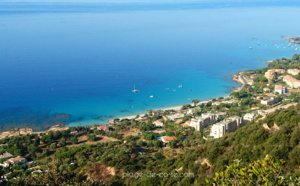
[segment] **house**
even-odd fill
[[[222,103],[218,101],[214,101],[213,103],[212,101],[212,105],[220,105]]]
[[[272,93],[265,93],[266,96],[270,97],[274,97],[276,95]]]
[[[274,92],[277,93],[282,94],[286,94],[287,92],[286,87],[283,87],[283,86],[279,84],[280,85],[275,85]]]
[[[184,114],[176,113],[178,114],[168,115],[167,117],[169,120],[176,121],[182,118],[183,116],[184,118]]]
[[[23,164],[24,164],[28,161],[26,159],[20,156],[17,156],[19,157],[9,159],[7,160],[3,163],[4,167],[8,167],[10,164],[14,165],[18,163]]]
[[[300,86],[300,80],[298,80],[292,76],[291,75],[287,75],[283,77],[283,81],[292,88],[299,88]]]
[[[276,78],[275,77],[275,75],[274,75],[277,71],[278,74],[282,74],[286,72],[285,71],[284,69],[270,69],[266,72],[265,73],[265,77],[269,80]]]
[[[163,127],[163,122],[161,120],[157,120],[152,123],[157,127]]]
[[[165,136],[164,138],[163,136],[161,140],[165,143],[168,143],[173,140],[177,141],[176,140],[178,139],[174,136]]]
[[[261,99],[261,104],[264,105],[272,105],[278,102],[278,100],[279,100],[277,96],[273,96],[275,97],[267,97],[266,99],[262,100]]]
[[[12,157],[13,155],[7,152],[3,153],[1,156],[0,154],[0,159],[7,159]]]
[[[294,75],[298,75],[300,72],[300,70],[298,69],[289,69],[286,71],[290,74]]]
[[[257,117],[258,116],[258,112],[254,111],[255,112],[245,114],[243,118],[245,120],[243,121],[248,121],[249,122],[254,120],[256,116]]]
[[[69,133],[72,135],[74,135],[78,133],[78,131],[73,131]]]
[[[107,132],[109,131],[109,128],[106,126],[98,126],[97,129],[102,131]]]
[[[262,89],[264,90],[262,91],[266,92],[270,92],[270,88],[266,87]]]
[[[190,109],[185,113],[188,115],[193,115],[193,111],[194,110]]]
[[[190,126],[191,121],[187,121],[183,124],[182,125],[183,127],[187,127]]]

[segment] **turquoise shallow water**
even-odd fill
[[[300,24],[297,25],[300,7],[292,1],[283,6],[281,1],[268,5],[265,0],[261,3],[246,6],[235,3],[227,5],[194,3],[178,4],[170,3],[145,5],[132,3],[91,5],[87,4],[55,4],[35,3],[33,7],[26,3],[3,3],[0,9],[0,51],[0,111],[0,125],[6,127],[31,125],[38,129],[42,129],[48,125],[61,122],[73,125],[101,124],[111,118],[142,113],[150,109],[173,106],[191,102],[195,98],[202,100],[227,95],[230,89],[239,85],[230,80],[233,74],[239,71],[264,67],[267,60],[284,57],[290,57],[297,52],[294,47],[288,47],[286,36],[299,36]],[[134,83],[140,92],[136,94],[131,93]],[[71,114],[62,116],[58,113]],[[251,51],[248,46],[254,47]]]

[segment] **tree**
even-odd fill
[[[91,134],[88,134],[87,137],[88,140],[91,141],[95,141],[96,139],[95,135]]]
[[[77,144],[78,143],[78,139],[77,136],[73,136],[71,139],[72,144]]]
[[[200,101],[198,99],[194,99],[193,101],[192,99],[192,104],[193,102],[195,107]]]
[[[65,146],[66,144],[66,139],[65,138],[61,138],[58,143],[60,146]]]
[[[224,172],[215,173],[214,179],[206,179],[207,184],[212,185],[270,185],[289,185],[294,182],[293,186],[296,182],[291,179],[285,179],[282,173],[282,166],[284,162],[283,160],[278,160],[271,157],[267,157],[259,161],[252,163],[247,167],[242,167],[239,160],[235,160],[234,164],[228,166]],[[299,185],[299,179],[298,182]]]
[[[294,54],[292,58],[292,60],[299,60],[299,55],[298,54]]]
[[[57,145],[55,144],[57,143],[52,143],[50,146],[51,151],[52,150],[55,150]]]
[[[156,158],[154,159],[161,160],[165,158],[165,157],[162,152],[158,151],[160,152],[156,152],[154,156]]]

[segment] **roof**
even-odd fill
[[[291,73],[295,74],[300,73],[300,70],[298,69],[288,69],[288,73]]]
[[[267,96],[271,97],[276,96],[272,93],[266,93]]]
[[[182,125],[184,127],[188,127],[190,125],[186,123]]]
[[[277,85],[275,85],[275,90],[282,90],[283,88],[283,86],[279,84]]]
[[[216,101],[211,104],[216,105],[218,105],[222,103],[218,101],[217,101]]]
[[[183,124],[185,124],[189,125],[191,122],[192,121],[187,121]]]
[[[98,126],[97,129],[100,130],[108,130],[110,129],[106,126]]]
[[[13,155],[7,152],[3,153],[1,156],[0,154],[0,159],[5,158],[9,158],[13,156]]]
[[[153,122],[153,124],[160,125],[164,124],[163,123],[162,121],[158,120],[157,120]]]
[[[266,87],[264,88],[262,89],[264,90],[270,90],[270,88]]]
[[[42,167],[38,166],[34,166],[36,167],[27,168],[30,170],[40,169]]]
[[[19,157],[9,159],[8,161],[16,163],[15,162],[26,160],[25,158],[18,156]]]
[[[285,77],[284,75],[284,80],[291,82],[297,82],[298,80],[292,76],[290,75],[286,75]]]
[[[171,137],[163,137],[164,142],[165,141],[169,141],[176,140],[178,139],[174,136],[169,136]]]

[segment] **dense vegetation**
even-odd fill
[[[181,139],[173,146],[167,147],[163,147],[152,135],[147,133],[143,136],[127,137],[125,143],[117,141],[92,145],[88,145],[84,144],[78,147],[68,148],[62,147],[53,152],[47,149],[43,150],[36,145],[38,140],[35,135],[21,136],[11,138],[4,140],[9,144],[1,148],[13,153],[37,160],[42,167],[50,162],[51,167],[54,161],[57,169],[51,169],[51,172],[40,175],[42,180],[50,179],[49,173],[54,174],[61,170],[62,174],[70,175],[60,182],[62,183],[72,183],[77,180],[87,181],[87,177],[91,180],[98,180],[98,183],[120,183],[137,185],[149,183],[158,184],[174,184],[179,182],[183,185],[197,184],[205,184],[205,178],[212,178],[214,172],[226,171],[226,165],[234,165],[236,159],[240,161],[240,166],[246,166],[250,163],[257,160],[262,159],[267,155],[286,161],[280,166],[285,176],[290,175],[294,179],[300,175],[300,129],[299,125],[300,121],[300,104],[286,109],[277,111],[258,121],[249,123],[244,127],[219,139],[205,141],[191,131],[187,131],[187,138]],[[193,173],[193,177],[175,177],[167,176],[162,178],[158,177],[122,177],[123,173],[149,172],[162,173],[176,173],[176,171],[186,173],[188,172]],[[17,168],[23,176],[16,180],[17,183],[28,183],[32,176],[24,165]],[[139,154],[138,151],[152,148],[154,153]],[[112,175],[107,172],[107,167],[114,167],[116,175]],[[49,143],[50,144],[59,139],[54,134]],[[72,140],[65,135],[62,134],[66,131],[55,134],[61,133],[61,139],[66,137],[67,141]],[[270,130],[262,128],[265,122],[270,128]],[[274,128],[275,123],[279,128]],[[1,169],[1,173],[7,170]],[[140,142],[142,137],[144,142]],[[45,136],[40,139],[44,140]]]

